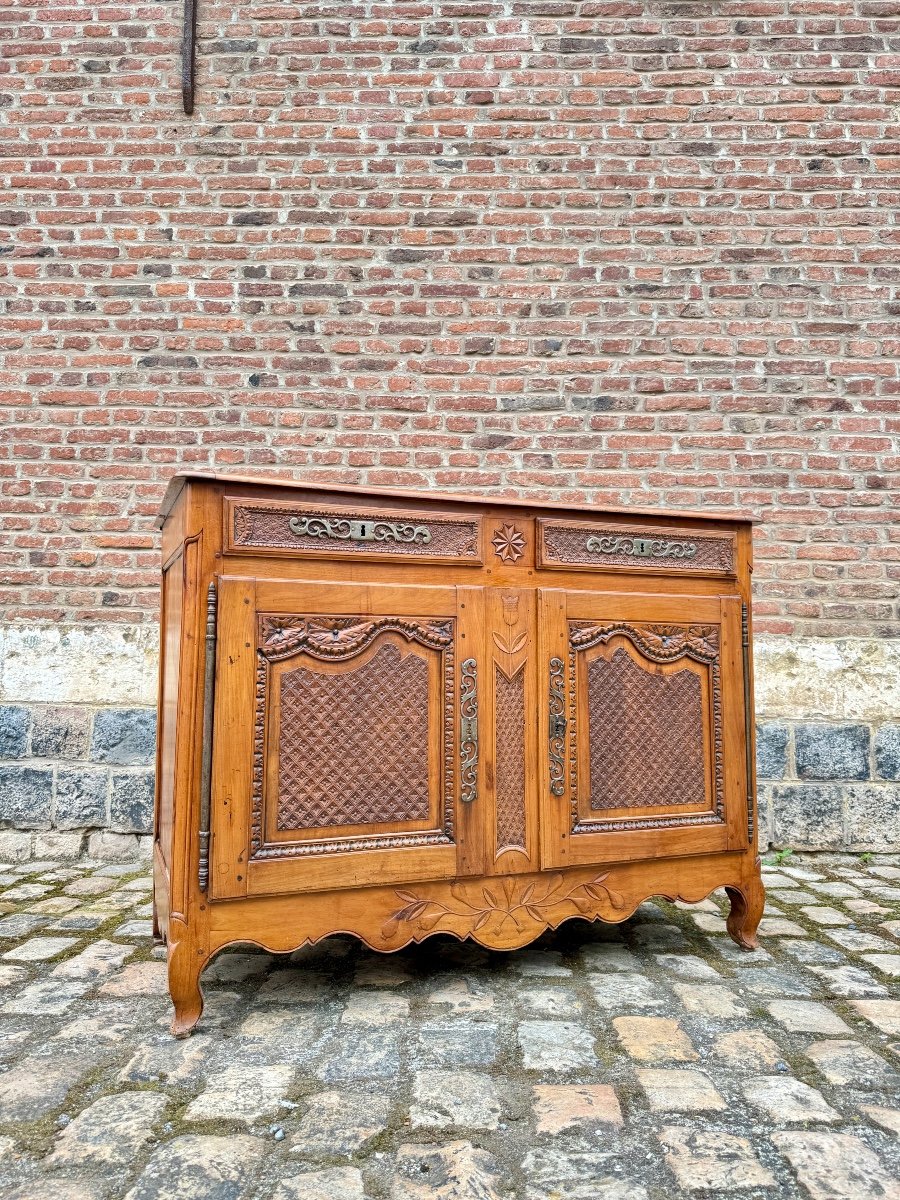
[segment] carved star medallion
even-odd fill
[[[525,535],[512,524],[503,524],[492,539],[492,543],[499,558],[504,562],[513,563],[523,556],[526,543]]]

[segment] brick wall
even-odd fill
[[[757,630],[821,634],[897,633],[900,538],[897,522],[900,271],[894,216],[900,197],[900,20],[882,3],[605,3],[553,0],[247,5],[201,0],[198,113],[181,115],[177,82],[180,3],[5,3],[2,174],[3,417],[13,429],[2,450],[3,525],[11,536],[0,599],[9,620],[152,620],[156,607],[156,553],[151,518],[167,476],[181,464],[268,468],[345,482],[496,490],[621,503],[734,506],[759,514]]]
[[[152,519],[167,479],[177,467],[229,467],[345,483],[475,490],[617,504],[735,507],[758,515],[756,633],[787,641],[865,639],[878,646],[900,634],[900,443],[900,263],[894,214],[900,201],[900,17],[879,0],[595,3],[584,0],[442,0],[279,5],[200,0],[197,113],[186,119],[178,102],[180,3],[0,0],[0,304],[0,530],[0,619],[48,633],[81,626],[104,642],[113,626],[151,626],[156,619],[158,550]],[[0,699],[15,706],[28,698],[0,680]]]

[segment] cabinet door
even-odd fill
[[[479,680],[482,595],[480,589],[287,582],[224,577],[219,581],[214,735],[211,798],[212,833],[210,885],[213,898],[337,888],[467,875],[481,869],[484,848],[479,825],[482,765],[479,759]]]
[[[545,735],[542,852],[544,865],[575,865],[742,849],[748,846],[748,791],[744,704],[741,605],[739,597],[664,597],[543,590],[540,605]]]

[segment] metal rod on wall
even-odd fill
[[[184,114],[190,115],[194,112],[195,90],[196,32],[197,16],[197,0],[184,0],[184,7],[181,51],[182,55],[181,85]]]

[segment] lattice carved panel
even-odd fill
[[[255,710],[251,835],[251,858],[285,858],[360,850],[451,844],[454,839],[455,775],[455,621],[448,618],[309,616],[259,614]],[[440,684],[437,696],[430,682],[429,652],[438,656]],[[268,729],[274,688],[281,713],[280,729]],[[414,829],[378,831],[378,824],[416,822]],[[266,761],[270,756],[278,763],[277,778],[267,777]],[[441,776],[438,812],[432,802],[436,773]],[[315,662],[341,667],[338,671],[316,670]],[[399,641],[423,648],[407,653]],[[440,747],[440,757],[428,752],[428,745]],[[346,826],[367,826],[349,835]],[[302,656],[293,670],[288,660]],[[421,827],[431,817],[435,827]],[[309,837],[304,830],[324,831]]]
[[[424,820],[429,816],[429,673],[427,661],[413,652],[404,657],[394,644],[386,644],[362,665],[346,667],[336,674],[324,674],[302,666],[281,676],[277,829],[286,830]]]
[[[510,678],[499,665],[495,666],[496,764],[496,835],[498,852],[509,849],[526,849],[525,743],[525,671],[523,663]]]
[[[719,627],[712,625],[633,625],[624,621],[604,624],[579,620],[569,621],[569,762],[572,832],[604,832],[621,828],[621,814],[611,811],[627,809],[647,815],[628,817],[629,829],[662,828],[671,825],[717,824],[725,821],[723,734]],[[586,714],[578,703],[578,682],[580,653],[597,646],[610,646],[610,650],[589,660],[586,667]],[[703,811],[666,812],[676,807],[707,805],[707,761],[712,760],[713,805]],[[674,664],[683,659],[702,665],[704,671],[691,670],[686,662],[681,670],[655,672],[650,664]],[[587,737],[587,768],[582,785],[579,764],[586,761],[579,748]],[[638,661],[622,646],[615,647],[616,639],[626,639],[638,653]],[[587,791],[589,816],[581,811],[579,795]],[[712,721],[707,741],[704,729]]]
[[[590,780],[590,806],[593,811],[625,808],[638,809],[703,803],[705,792],[703,709],[700,676],[688,668],[660,676],[639,666],[622,647],[608,659],[599,656],[589,663],[587,671]]]

